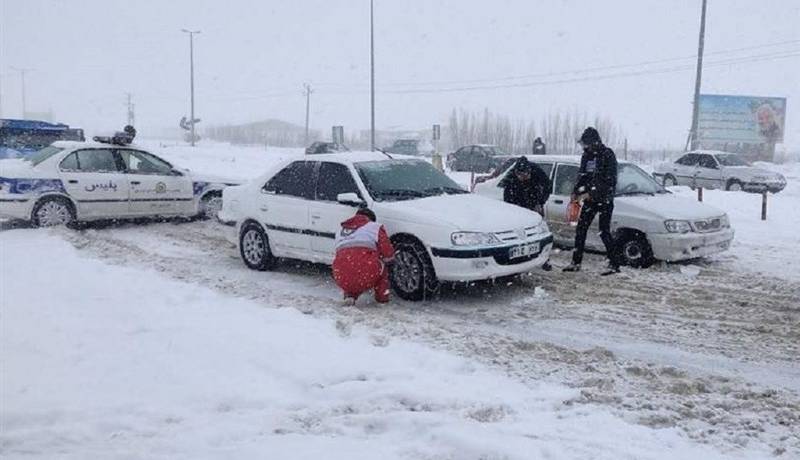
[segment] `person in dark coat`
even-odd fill
[[[504,189],[504,201],[536,212],[544,219],[544,206],[548,199],[552,189],[552,183],[546,173],[537,165],[529,161],[526,157],[522,156],[516,162],[514,166],[503,181],[502,185]],[[546,272],[552,268],[548,260],[542,267]]]
[[[546,153],[546,146],[541,137],[537,137],[534,141],[532,147],[532,153],[535,155],[545,155]]]
[[[600,236],[604,244],[609,262],[608,270],[602,273],[604,276],[620,272],[617,250],[610,228],[613,213],[617,179],[617,161],[613,150],[604,145],[597,130],[592,127],[587,127],[583,133],[579,141],[583,148],[583,153],[576,183],[572,195],[572,199],[583,202],[577,226],[575,240],[575,246],[572,256],[572,264],[563,269],[567,272],[576,272],[580,270],[588,230],[595,216],[599,214],[599,222]]]

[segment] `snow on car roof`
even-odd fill
[[[538,155],[526,154],[525,156],[528,160],[536,162],[547,161],[569,163],[579,163],[581,159],[581,155]],[[620,159],[618,156],[617,158],[618,163],[630,163],[630,161]]]
[[[93,141],[84,142],[78,141],[56,141],[50,145],[60,148],[68,149],[83,148],[109,148],[110,145],[113,148],[123,148],[127,147],[143,149],[135,144],[121,145],[112,144],[108,143],[104,143]]]

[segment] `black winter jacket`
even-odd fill
[[[601,144],[584,153],[582,157],[577,181],[573,191],[576,196],[587,192],[594,203],[604,203],[613,202],[616,190],[617,176],[617,161],[614,152],[609,148]]]
[[[531,167],[531,178],[524,182],[519,180],[512,169],[503,181],[504,191],[504,201],[513,204],[532,210],[537,206],[546,204],[552,189],[552,183],[547,175],[539,166],[534,163],[530,163]]]

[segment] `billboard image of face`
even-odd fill
[[[786,98],[718,95],[701,95],[699,105],[698,138],[705,143],[775,144],[783,141],[786,107]]]

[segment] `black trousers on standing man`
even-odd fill
[[[575,240],[575,247],[572,256],[573,265],[580,265],[582,262],[586,239],[588,230],[596,215],[599,214],[599,226],[601,239],[606,249],[606,253],[610,263],[614,268],[619,266],[616,246],[610,230],[610,225],[614,207],[613,201],[605,203],[584,202],[581,211],[577,225]]]

